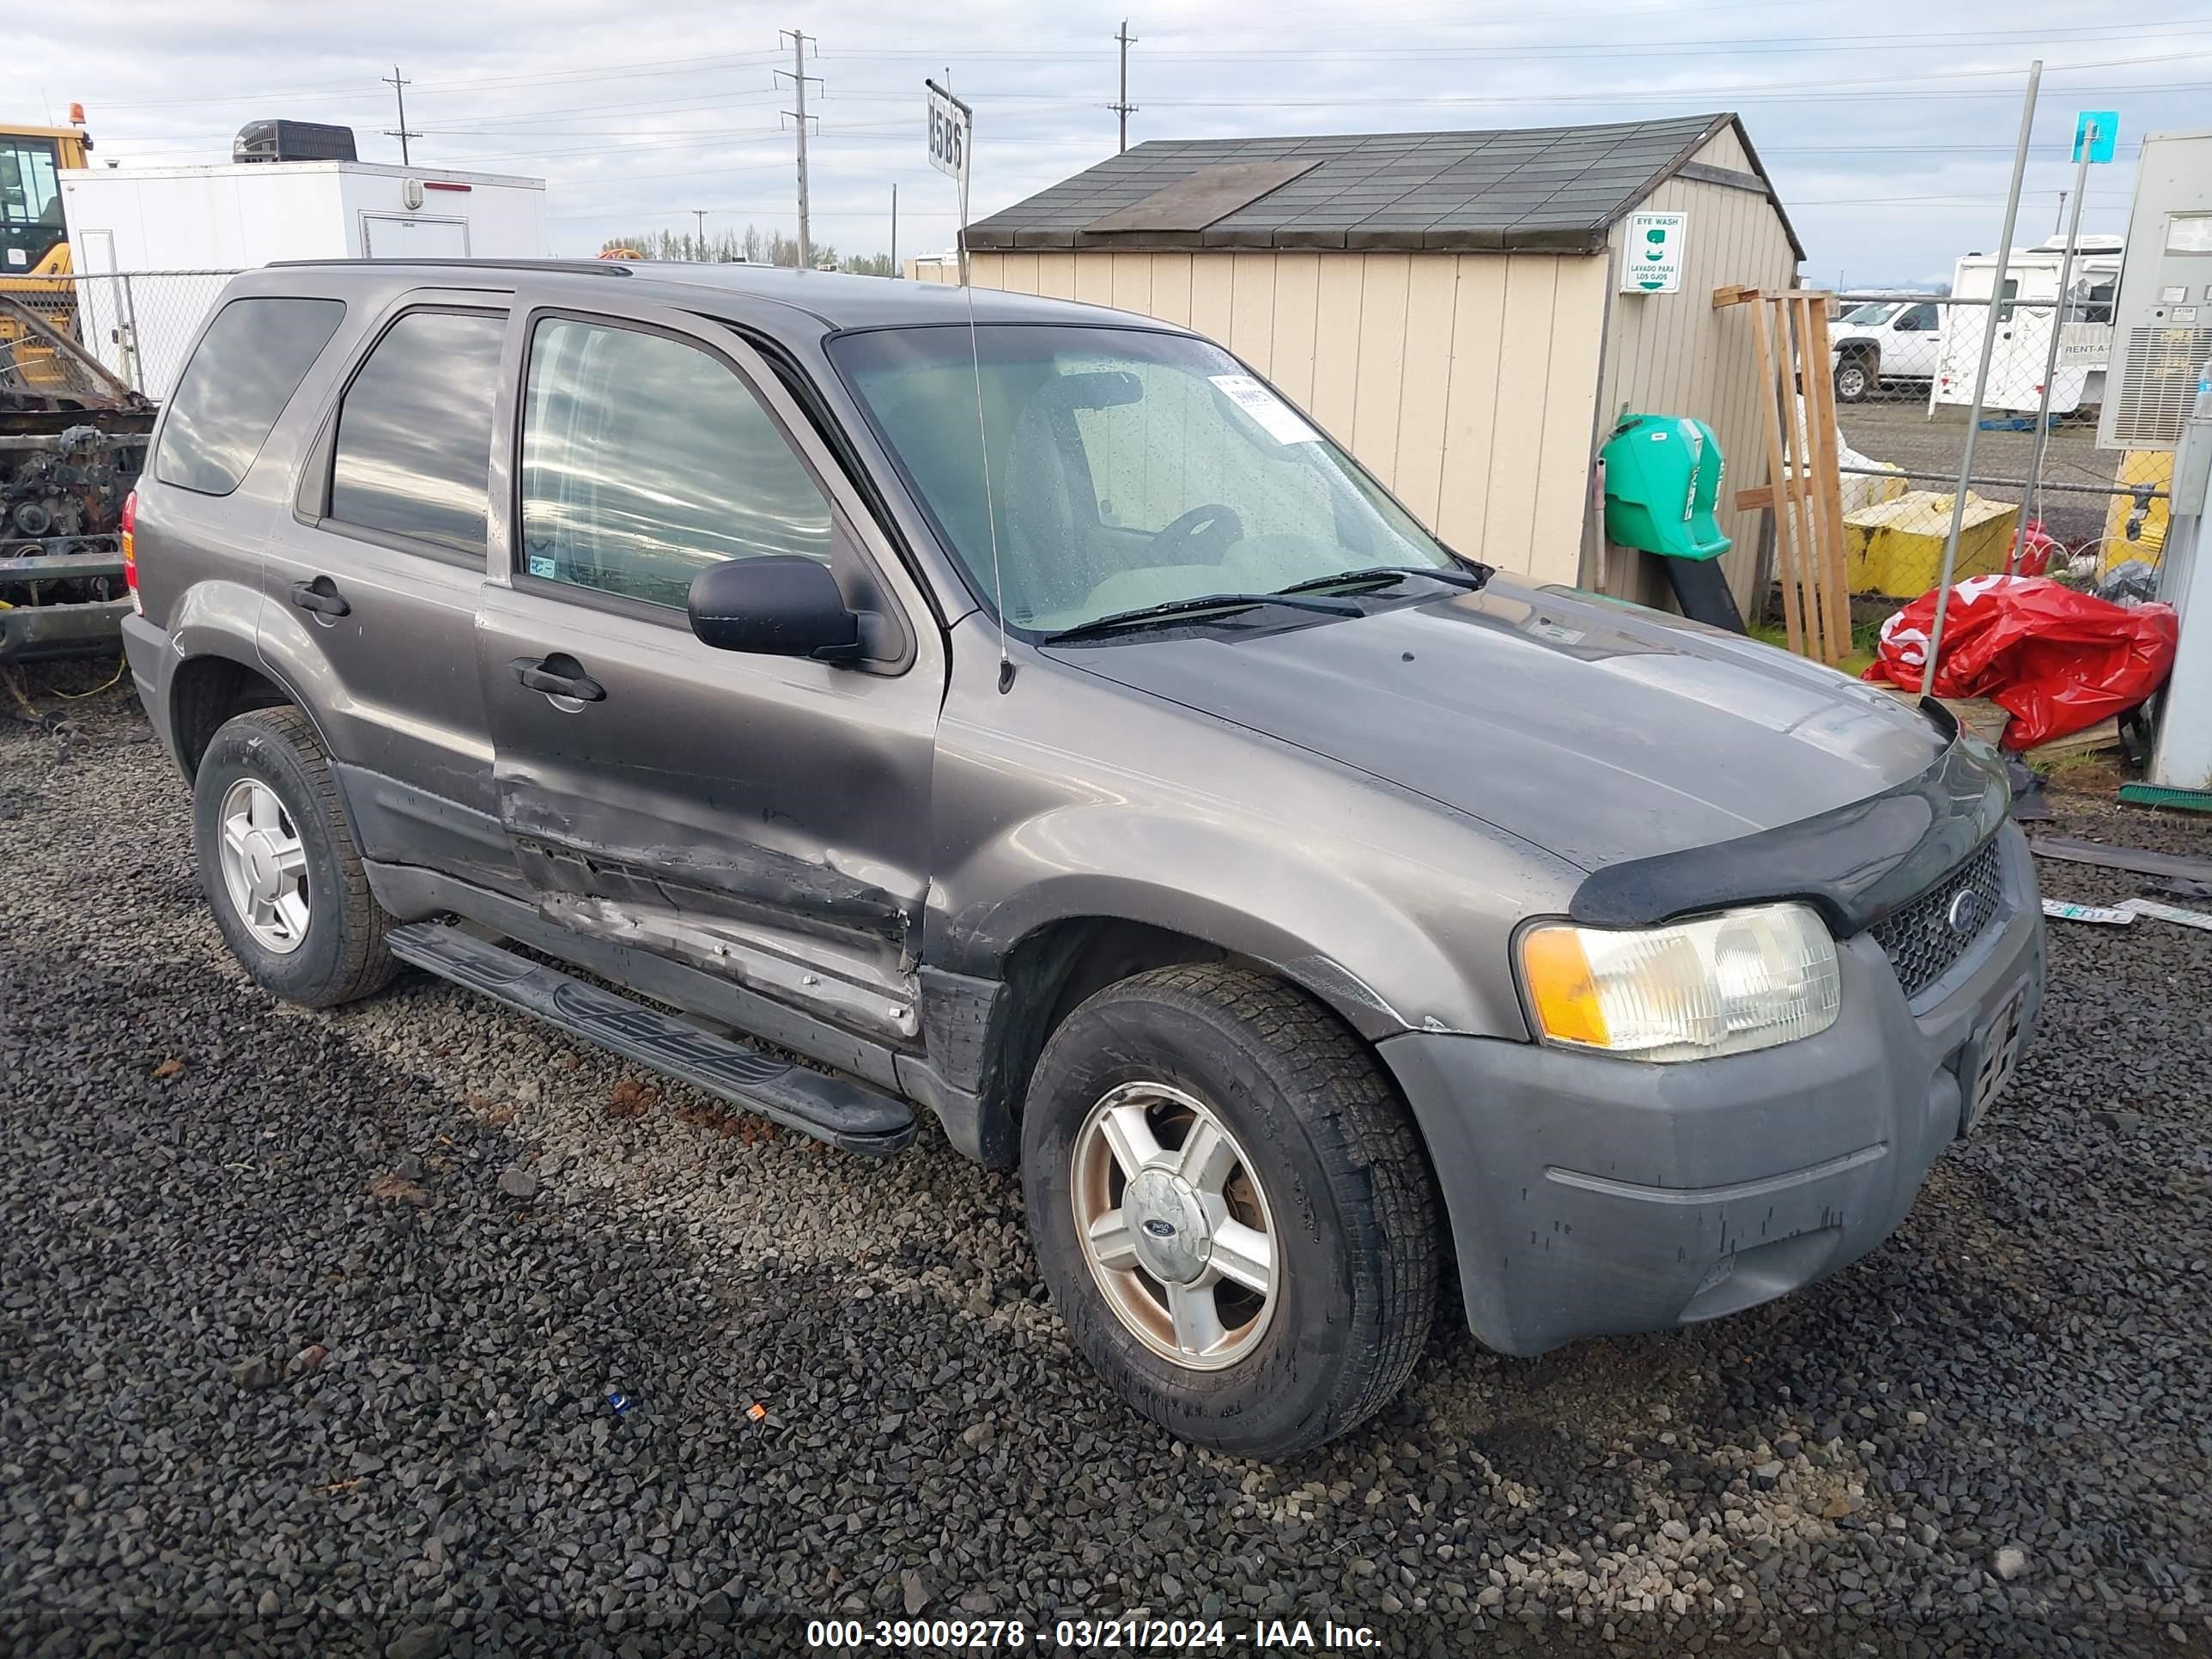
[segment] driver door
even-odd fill
[[[731,330],[648,305],[534,306],[512,338],[509,381],[518,388],[514,463],[496,496],[503,568],[486,586],[477,621],[477,666],[491,725],[499,816],[544,912],[573,929],[684,961],[830,1020],[896,1041],[915,1035],[911,941],[927,883],[934,733],[946,670],[943,643],[930,612],[839,467],[763,360]],[[712,649],[692,635],[684,605],[690,576],[721,559],[796,554],[829,564],[850,607],[881,619],[865,660],[850,666]]]

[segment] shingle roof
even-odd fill
[[[969,249],[1115,248],[1141,251],[1194,247],[1593,252],[1603,246],[1608,228],[1680,169],[1719,131],[1741,125],[1731,113],[1574,127],[1146,142],[967,228]],[[1778,215],[1782,210],[1763,172],[1724,177],[1765,191]],[[1209,198],[1219,214],[1194,226],[1192,204]],[[1110,215],[1121,228],[1097,228]]]

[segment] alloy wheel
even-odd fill
[[[274,954],[289,954],[304,941],[310,919],[307,853],[296,826],[276,793],[257,778],[241,778],[226,791],[220,811],[220,860],[226,889],[237,914],[256,942]]]
[[[1195,1096],[1163,1082],[1141,1081],[1119,1085],[1094,1103],[1074,1141],[1072,1192],[1078,1236],[1097,1284],[1121,1322],[1156,1353],[1192,1370],[1217,1370],[1233,1364],[1259,1344],[1282,1297],[1281,1250],[1267,1200],[1243,1150],[1218,1115]]]

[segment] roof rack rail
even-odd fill
[[[588,259],[471,258],[312,258],[270,261],[267,269],[337,266],[422,266],[487,270],[520,269],[565,271],[626,277],[632,275],[625,262]]]

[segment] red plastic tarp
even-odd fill
[[[2025,749],[2087,727],[2142,702],[2161,685],[2172,666],[2179,629],[2173,608],[2158,603],[2126,606],[2077,592],[2049,579],[1992,574],[1961,581],[1953,586],[1933,691],[1942,698],[1984,697],[2012,715],[2002,742],[2007,749]],[[1884,621],[1875,661],[1863,678],[1919,690],[1937,596],[1933,589]]]

